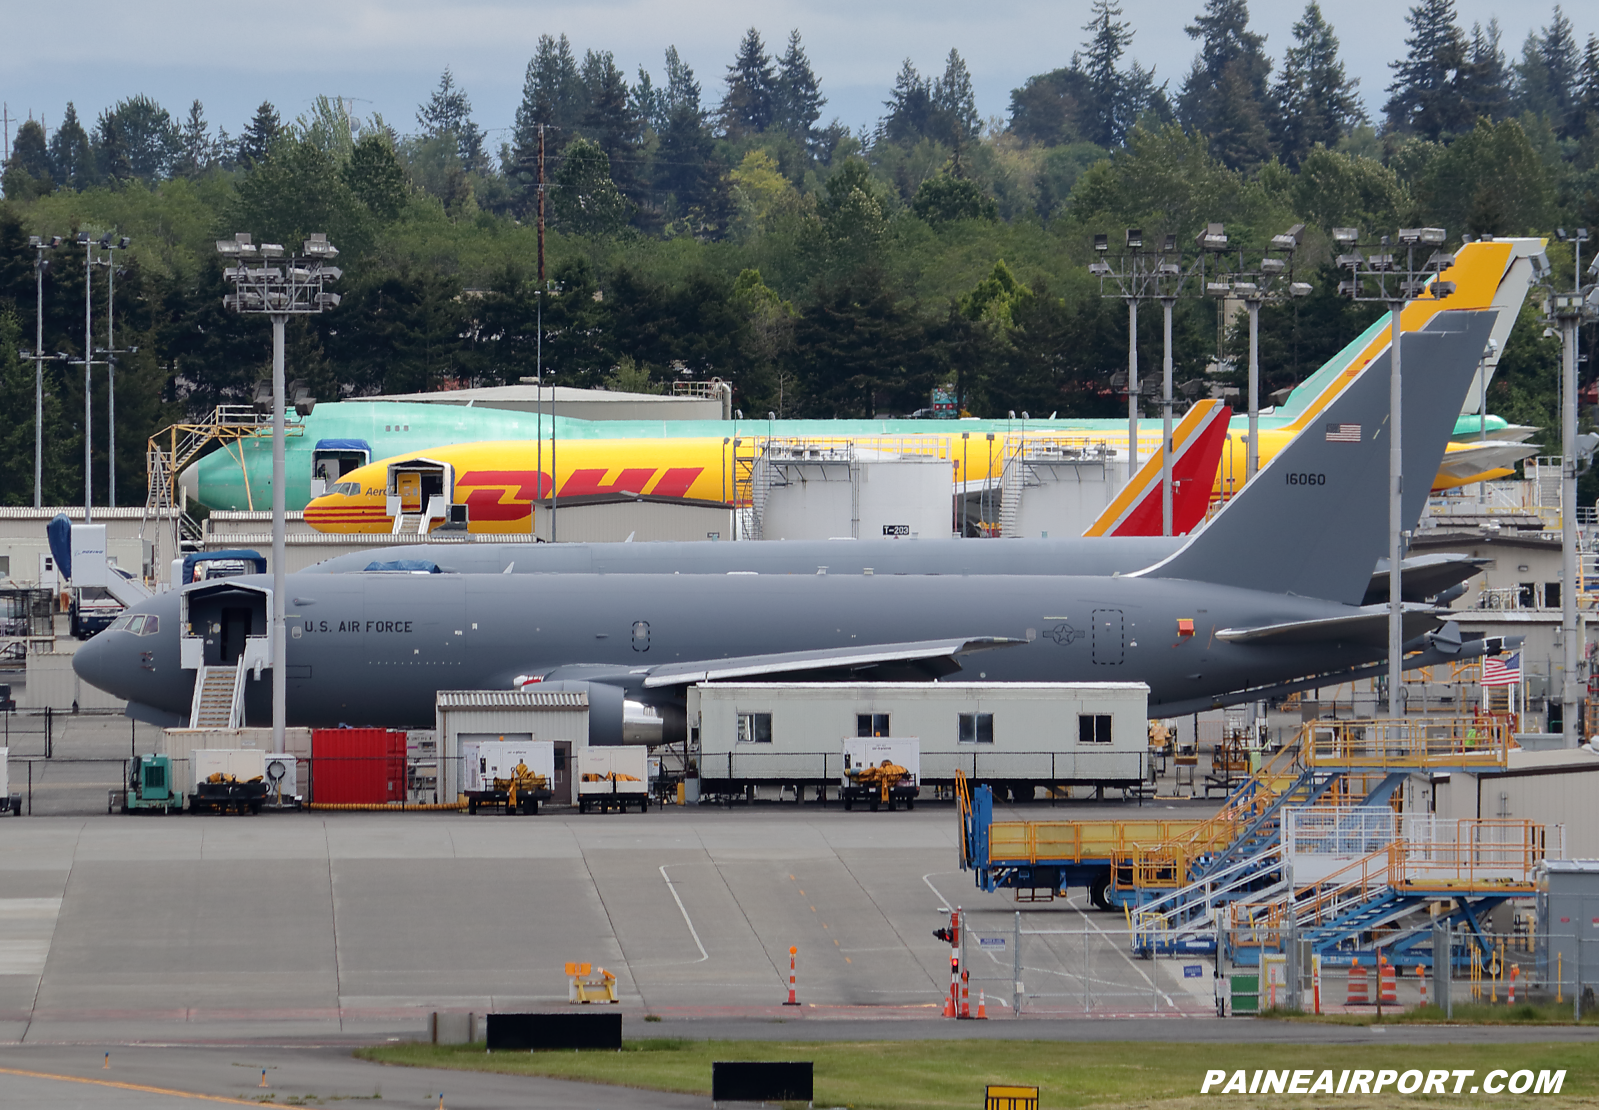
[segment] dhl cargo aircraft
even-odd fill
[[[533,513],[554,494],[556,502],[609,494],[728,504],[749,504],[747,469],[740,470],[726,441],[706,439],[579,441],[560,445],[554,464],[547,445],[518,441],[449,445],[420,456],[402,456],[359,468],[345,475],[305,509],[305,520],[319,531],[340,533],[403,534],[434,530],[450,519],[449,506],[462,507],[468,531],[481,534],[526,534],[533,529]],[[1205,517],[1232,410],[1217,400],[1199,401],[1173,430],[1173,532],[1183,535]],[[1089,531],[1091,535],[1159,535],[1162,530],[1161,461],[1154,453]],[[973,459],[969,469],[963,465],[960,436],[918,437],[912,446],[899,437],[865,445],[866,450],[889,456],[907,449],[950,461],[953,491],[962,482],[997,480],[1002,458]]]
[[[287,504],[295,510],[360,466],[408,453],[425,454],[452,444],[533,439],[540,434],[559,441],[561,452],[584,440],[628,442],[745,437],[858,439],[930,434],[966,436],[976,481],[976,442],[1009,435],[1068,436],[1100,444],[1126,458],[1126,419],[962,420],[958,422],[899,420],[592,421],[496,409],[419,403],[355,401],[323,404],[295,425],[286,444]],[[1482,412],[1481,398],[1532,280],[1545,265],[1542,240],[1528,238],[1469,243],[1462,246],[1445,276],[1457,289],[1442,305],[1452,309],[1501,308],[1489,348],[1455,428],[1455,441],[1435,484],[1436,489],[1507,476],[1511,466],[1534,450],[1519,443],[1531,432]],[[193,464],[180,477],[183,494],[212,509],[260,509],[270,505],[270,436],[239,439]],[[1391,327],[1386,314],[1300,385],[1278,406],[1260,415],[1262,463],[1320,412],[1342,383],[1386,349]],[[1248,417],[1235,413],[1214,492],[1227,495],[1243,480]],[[1140,423],[1138,456],[1141,462],[1160,449],[1161,421],[1146,419]],[[1405,308],[1401,324],[1407,332],[1419,329],[1441,308],[1436,302],[1415,302]],[[584,470],[604,465],[609,476],[644,465],[634,457],[584,458]]]

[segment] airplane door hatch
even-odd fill
[[[1092,614],[1092,662],[1097,665],[1118,665],[1124,663],[1124,622],[1123,611],[1119,609],[1095,609]]]

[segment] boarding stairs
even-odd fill
[[[1234,962],[1253,963],[1263,951],[1282,950],[1290,930],[1328,965],[1347,965],[1355,958],[1372,967],[1379,953],[1397,966],[1429,966],[1431,959],[1429,940],[1435,919],[1430,911],[1441,904],[1449,907],[1437,917],[1445,923],[1465,923],[1481,945],[1488,946],[1479,924],[1482,914],[1508,899],[1535,893],[1534,870],[1548,855],[1546,828],[1534,822],[1502,819],[1439,821],[1429,815],[1418,815],[1401,823],[1399,835],[1390,843],[1313,882],[1299,884],[1273,899],[1229,906],[1228,942]]]
[[[239,727],[242,723],[245,668],[239,664],[202,666],[196,677],[189,728],[230,729]]]

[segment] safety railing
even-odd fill
[[[1303,724],[1298,745],[1306,765],[1324,767],[1399,769],[1445,766],[1506,766],[1512,736],[1503,719],[1491,716],[1353,720],[1317,720]]]

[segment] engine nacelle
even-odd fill
[[[648,703],[628,697],[623,688],[606,683],[577,680],[554,680],[541,683],[535,688],[541,690],[583,691],[588,695],[588,743],[593,746],[641,745],[652,747],[667,744],[679,744],[687,740],[686,708],[679,702]]]

